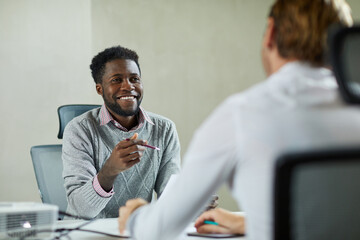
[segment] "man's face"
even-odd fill
[[[133,116],[137,114],[142,100],[143,94],[143,88],[140,75],[140,72],[137,65],[134,61],[126,59],[116,59],[106,63],[105,68],[104,74],[102,78],[102,83],[96,84],[97,93],[103,96],[104,102],[110,112],[114,115],[123,116],[121,117]]]

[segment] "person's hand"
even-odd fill
[[[110,191],[113,185],[113,183],[118,174],[123,171],[130,168],[136,164],[140,162],[142,156],[146,148],[143,145],[147,144],[147,140],[137,139],[138,135],[136,132],[129,140],[124,140],[119,142],[114,148],[109,158],[99,172],[98,177],[99,182],[102,187],[105,191]]]
[[[112,171],[111,175],[117,175],[121,172],[129,168],[138,163],[143,155],[144,150],[147,149],[143,145],[147,144],[146,140],[137,139],[138,135],[136,132],[129,140],[124,140],[119,142],[114,148],[107,162],[109,164]]]
[[[139,198],[135,199],[132,199],[127,201],[125,206],[120,207],[119,212],[118,225],[120,233],[121,234],[123,234],[126,228],[126,224],[128,219],[133,212],[138,208],[144,205],[148,204],[148,202],[143,199]]]
[[[199,233],[217,233],[238,234],[245,234],[245,221],[244,216],[237,215],[221,208],[218,208],[213,210],[208,211],[199,216],[195,223],[195,227]],[[205,220],[212,221],[218,223],[218,225],[206,224],[204,222]]]

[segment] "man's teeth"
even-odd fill
[[[130,100],[134,99],[134,96],[123,96],[125,97],[120,97],[120,99],[125,100]]]

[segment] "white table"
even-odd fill
[[[98,219],[81,228],[83,229],[92,230],[109,233],[115,235],[119,235],[117,218],[111,218],[107,219]],[[103,240],[126,239],[124,238],[115,238],[97,234],[87,232],[73,231],[68,235],[74,240]],[[61,221],[58,221],[56,228],[75,228],[86,222],[82,220],[65,220]],[[177,240],[209,240],[215,238],[193,237],[186,236],[186,232],[192,232],[196,230],[191,224],[186,230]],[[235,240],[245,240],[245,237],[238,237],[236,238],[229,238]]]

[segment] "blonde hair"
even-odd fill
[[[345,0],[277,0],[272,7],[269,16],[273,18],[275,23],[275,39],[279,53],[283,58],[293,58],[311,63],[312,65],[319,66],[324,65],[324,56],[327,49],[327,31],[330,25],[335,24],[341,24],[347,26],[353,25],[350,8]]]

